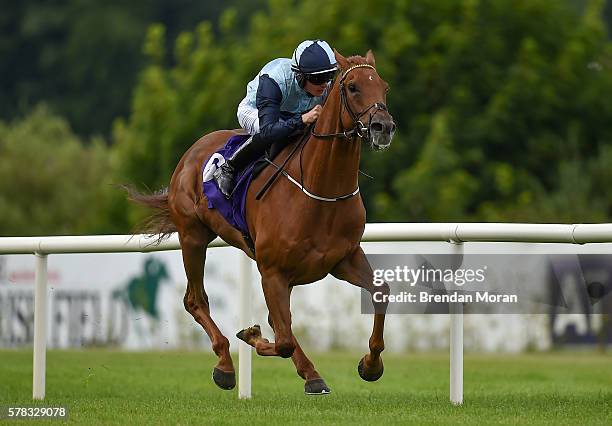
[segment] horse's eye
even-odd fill
[[[351,83],[348,84],[348,90],[352,93],[353,93],[357,92],[357,88],[355,84],[351,82]]]

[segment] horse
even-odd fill
[[[168,187],[156,193],[144,194],[132,189],[130,196],[131,200],[157,210],[151,217],[146,231],[162,238],[174,232],[178,232],[184,267],[188,282],[183,306],[203,328],[209,337],[218,361],[213,370],[213,380],[221,389],[232,389],[235,385],[235,372],[228,341],[211,317],[207,295],[203,283],[207,246],[218,236],[257,262],[268,312],[268,321],[274,333],[274,342],[263,337],[259,326],[255,325],[239,332],[237,336],[263,356],[291,357],[298,374],[304,381],[305,394],[327,394],[330,389],[300,346],[291,329],[290,295],[293,287],[318,281],[329,274],[370,292],[381,291],[381,287],[374,287],[372,269],[360,245],[366,222],[366,213],[359,191],[358,182],[361,142],[366,140],[374,151],[390,147],[396,126],[386,106],[386,97],[389,87],[376,70],[374,55],[370,49],[365,56],[346,57],[333,50],[340,69],[330,88],[318,120],[300,142],[288,144],[274,159],[276,166],[268,165],[251,183],[246,196],[246,219],[252,245],[214,209],[208,208],[201,177],[201,169],[205,161],[221,148],[230,137],[242,133],[242,130],[221,130],[204,135],[187,150],[176,167]],[[386,305],[379,304],[374,315],[373,328],[369,343],[369,351],[358,363],[358,373],[365,381],[376,381],[382,376],[384,369],[381,353],[384,349],[383,335]],[[257,193],[274,181],[260,201]],[[296,155],[295,143],[299,143],[299,155]]]

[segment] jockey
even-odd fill
[[[223,194],[229,199],[234,188],[235,174],[262,155],[273,143],[285,140],[297,131],[302,131],[306,125],[316,122],[322,108],[329,84],[338,68],[333,51],[327,42],[319,40],[301,42],[294,52],[292,59],[284,58],[276,59],[266,64],[254,79],[248,83],[246,96],[238,106],[237,115],[240,125],[252,136],[224,163],[214,172],[214,178]]]

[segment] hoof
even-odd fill
[[[379,371],[373,373],[369,373],[365,371],[364,362],[365,357],[360,360],[360,361],[358,365],[358,371],[359,375],[363,380],[373,382],[371,381],[376,381],[383,375],[384,371],[384,366],[381,358],[381,366]]]
[[[325,395],[331,393],[331,391],[322,378],[313,379],[306,381],[304,387],[306,395]]]
[[[215,367],[213,371],[212,378],[216,385],[222,389],[226,390],[230,390],[234,388],[236,384],[235,372],[225,372]]]
[[[249,340],[254,337],[261,337],[261,330],[260,325],[254,325],[254,326],[244,329],[240,331],[236,334],[236,337],[245,342],[249,344]]]

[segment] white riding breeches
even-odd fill
[[[238,121],[241,127],[246,130],[249,134],[253,135],[260,132],[259,123],[258,110],[247,104],[244,101],[239,104],[237,111],[237,115]]]

